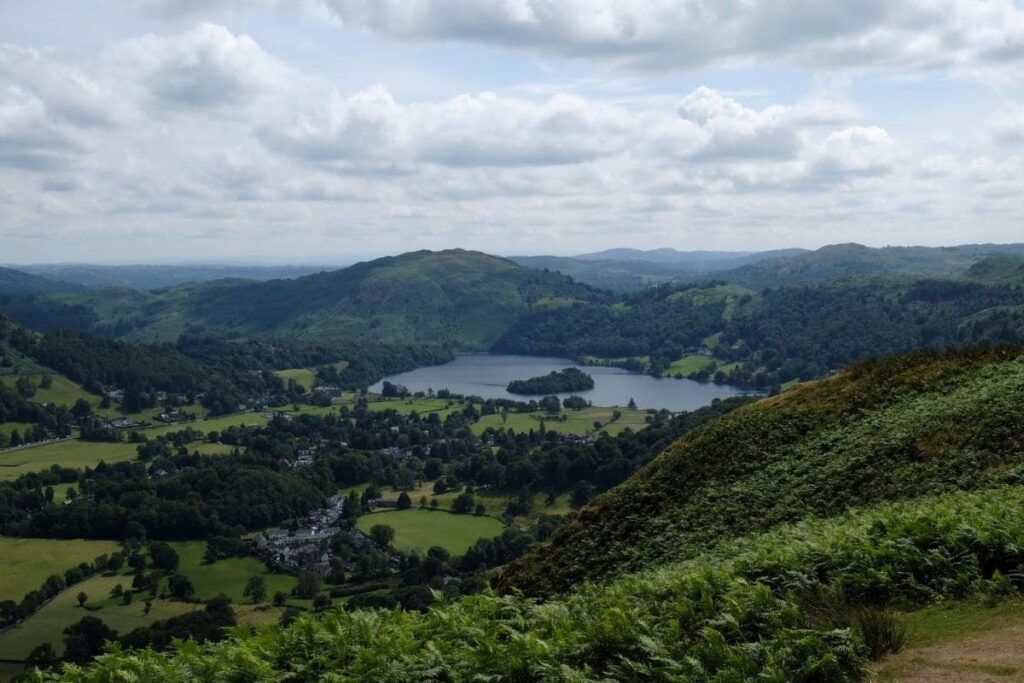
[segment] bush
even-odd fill
[[[878,660],[888,654],[894,654],[900,652],[906,644],[908,639],[908,633],[902,618],[891,610],[868,607],[853,610],[853,625],[868,650],[869,656],[872,660]]]

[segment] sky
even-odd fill
[[[44,0],[0,0],[0,263],[82,262],[115,263],[215,262],[334,263],[419,249],[460,247],[500,254],[572,254],[614,247],[751,250],[857,242],[874,246],[1024,242],[1024,0]]]

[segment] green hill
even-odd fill
[[[62,281],[9,268],[0,267],[0,295],[20,295],[44,292],[68,292],[81,291],[81,287]]]
[[[319,340],[350,339],[403,344],[436,345],[475,350],[487,349],[524,311],[578,300],[597,301],[605,296],[560,274],[523,268],[507,260],[472,251],[452,250],[437,252],[422,251],[360,263],[345,269],[290,279],[261,282],[226,280],[148,292],[126,289],[108,289],[77,296],[52,296],[3,301],[0,305],[11,317],[38,329],[74,328],[143,341],[170,341],[185,333],[235,337],[290,336]]]
[[[595,500],[548,543],[513,564],[500,578],[500,586],[541,594],[565,590],[581,581],[600,580],[698,555],[723,539],[757,532],[814,515],[832,516],[854,507],[959,489],[977,489],[1020,480],[1024,470],[1024,405],[1018,400],[1024,388],[1024,351],[1002,349],[919,354],[862,363],[832,378],[800,386],[778,396],[742,408],[684,437],[625,483]]]
[[[964,274],[969,279],[990,283],[1014,283],[1019,284],[1024,283],[1024,256],[996,256],[981,260],[971,266]]]

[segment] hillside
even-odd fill
[[[499,585],[537,594],[563,591],[583,581],[601,580],[695,556],[724,539],[757,532],[814,515],[833,516],[853,507],[960,489],[979,489],[1018,481],[1024,471],[1024,407],[1018,399],[1024,389],[1024,350],[1001,349],[919,354],[861,363],[827,380],[799,386],[781,395],[746,406],[684,437],[628,481],[594,501],[548,543],[513,564],[500,576]]]
[[[1024,284],[1024,256],[994,256],[979,261],[971,266],[964,274],[967,279],[990,283]]]
[[[524,268],[507,260],[463,249],[437,252],[422,251],[357,264],[348,268],[286,280],[278,279],[262,282],[223,280],[149,292],[127,289],[109,289],[72,297],[39,297],[1,302],[2,310],[23,323],[42,330],[69,327],[146,341],[172,340],[183,334],[240,337],[280,336],[319,340],[351,339],[390,343],[445,346],[458,349],[484,350],[526,311],[573,301],[602,301],[605,296],[562,275]]]
[[[324,268],[312,266],[205,265],[106,265],[63,263],[59,264],[42,264],[19,267],[23,272],[92,289],[99,289],[111,287],[128,287],[138,289],[155,289],[228,278],[257,280],[262,281],[279,278],[292,278],[319,272]]]
[[[859,276],[909,276],[921,278],[944,278],[958,276],[979,260],[993,254],[1024,254],[1024,245],[968,245],[953,247],[895,247],[873,248],[851,243],[825,246],[815,251],[783,258],[767,260],[716,273],[716,277],[757,289],[793,284]]]
[[[14,269],[0,267],[0,296],[7,295],[17,295],[32,294],[42,292],[67,292],[78,291],[82,288],[61,280],[32,274]]]

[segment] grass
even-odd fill
[[[65,376],[55,373],[49,373],[52,380],[52,385],[44,390],[40,385],[43,374],[36,374],[28,375],[36,386],[36,393],[28,400],[38,403],[54,403],[71,407],[80,398],[86,400],[95,407],[99,404],[100,398],[87,392],[74,382]],[[4,383],[8,386],[13,387],[18,377],[13,375],[0,378],[0,382]]]
[[[287,384],[288,380],[293,380],[307,390],[311,390],[316,384],[316,375],[315,370],[308,368],[295,368],[275,371],[274,374],[283,380]]]
[[[0,444],[7,444],[9,440],[10,435],[13,431],[17,431],[23,440],[27,431],[34,427],[34,424],[30,423],[14,422],[8,422],[6,423],[0,423]]]
[[[416,412],[423,416],[432,413],[437,413],[442,419],[454,412],[462,410],[463,406],[461,401],[445,399],[424,397],[416,397],[404,399],[381,399],[368,402],[367,406],[369,410],[376,411],[394,410],[399,413],[405,415]]]
[[[439,510],[409,509],[380,511],[361,516],[357,521],[357,527],[367,534],[373,525],[382,524],[390,526],[396,531],[393,544],[396,549],[408,552],[414,550],[424,554],[430,547],[437,546],[445,548],[454,556],[461,555],[478,539],[495,537],[502,533],[504,526],[499,520],[486,516],[458,515]]]
[[[120,634],[125,634],[138,627],[200,608],[201,605],[154,599],[149,615],[144,614],[145,595],[137,594],[131,605],[123,605],[119,599],[109,597],[110,590],[118,583],[126,587],[131,583],[131,576],[119,575],[115,576],[94,576],[61,592],[50,602],[20,625],[0,634],[0,659],[23,660],[36,645],[49,641],[59,653],[63,650],[63,630],[86,616],[96,616]],[[94,609],[86,609],[78,606],[76,597],[79,592],[85,592],[89,597],[87,606]]]
[[[197,597],[205,600],[222,593],[228,596],[236,604],[250,601],[241,595],[247,581],[253,575],[263,575],[267,584],[267,601],[278,591],[289,593],[296,583],[295,577],[283,574],[274,574],[269,572],[263,562],[253,557],[240,557],[223,559],[211,564],[203,564],[203,555],[206,543],[199,541],[173,542],[172,545],[180,557],[178,573],[188,577],[195,589]]]
[[[942,603],[902,615],[909,634],[908,646],[900,655],[883,660],[875,667],[876,679],[881,682],[898,681],[906,679],[921,680],[922,671],[948,671],[954,674],[974,673],[975,678],[959,678],[955,680],[990,680],[977,674],[987,674],[1005,680],[1019,680],[1020,668],[1013,666],[1002,667],[970,657],[960,658],[955,662],[934,659],[929,655],[937,648],[949,648],[961,640],[983,641],[998,649],[998,640],[1006,641],[1007,637],[991,638],[987,635],[1010,629],[1020,629],[1024,624],[1024,600],[1017,598],[990,606],[971,601],[961,601]],[[1008,640],[1016,640],[1012,634]]]
[[[703,369],[714,363],[713,359],[707,356],[703,356],[698,354],[690,354],[672,363],[665,372],[665,376],[674,376],[678,374],[685,376]]]
[[[101,460],[109,463],[133,460],[137,457],[137,445],[129,443],[90,442],[72,439],[14,451],[0,455],[0,481],[12,480],[24,474],[44,470],[54,465],[71,468],[95,467]],[[149,438],[182,430],[189,426],[203,432],[220,431],[232,426],[264,426],[268,420],[263,413],[240,413],[186,423],[178,423],[139,430]],[[197,444],[190,445],[190,449],[213,455],[229,453],[230,449],[214,444]]]
[[[594,426],[595,420],[601,423],[600,431],[606,431],[613,436],[618,434],[628,427],[636,431],[645,427],[647,414],[643,411],[623,408],[590,407],[579,411],[571,410],[562,411],[561,415],[567,416],[564,422],[539,411],[531,413],[509,413],[505,422],[500,414],[482,416],[472,427],[473,433],[480,435],[489,427],[511,429],[516,432],[539,431],[542,420],[547,430],[565,434],[588,434],[598,431]],[[621,412],[621,417],[612,423],[612,417],[615,410]]]
[[[136,459],[138,445],[129,443],[88,442],[75,439],[71,439],[13,451],[0,455],[0,481],[12,480],[22,475],[47,469],[53,465],[72,468],[93,467],[101,461],[118,462]]]
[[[86,540],[58,540],[23,538],[0,537],[0,600],[19,600],[28,592],[38,588],[47,577],[53,574],[62,574],[66,570],[83,562],[92,562],[97,556],[117,551],[119,547],[115,542]]]

